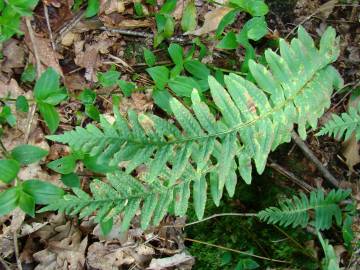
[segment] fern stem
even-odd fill
[[[240,251],[235,249],[229,248],[219,245],[213,244],[206,242],[194,239],[188,238],[184,238],[184,240],[188,241],[205,245],[209,246],[214,247],[225,250],[244,255],[260,259],[274,262],[288,264],[292,264],[290,263],[292,262],[288,261],[273,259],[257,255],[243,251]]]

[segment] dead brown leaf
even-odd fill
[[[125,11],[125,1],[120,0],[101,0],[100,3],[100,7],[99,14],[101,14],[105,13],[106,15],[110,14],[114,12],[121,13]]]
[[[24,62],[24,55],[25,55],[23,47],[20,45],[18,41],[14,39],[11,39],[4,43],[3,53],[4,59],[4,60],[1,64],[1,70],[8,73],[12,71],[12,68],[21,68],[25,66]]]
[[[183,33],[186,34],[190,34],[200,36],[216,30],[222,18],[228,13],[232,10],[232,8],[226,7],[219,7],[215,9],[204,15],[205,19],[203,26],[198,29],[194,31]]]
[[[180,268],[179,266],[181,265],[181,269],[191,269],[195,261],[193,257],[183,252],[184,253],[177,254],[170,257],[163,258],[159,259],[152,259],[150,266],[146,269],[151,270],[162,270],[169,269],[175,267]]]
[[[126,113],[129,109],[132,109],[138,112],[144,112],[152,110],[153,106],[153,102],[151,98],[151,94],[149,93],[141,93],[133,92],[130,98],[126,98],[124,97],[121,101],[120,106],[119,108],[122,113]]]

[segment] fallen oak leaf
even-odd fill
[[[186,35],[196,35],[198,36],[203,35],[216,30],[219,24],[223,17],[233,9],[228,7],[220,7],[211,11],[204,16],[204,22],[202,26],[198,29],[194,31],[189,31],[183,34]]]

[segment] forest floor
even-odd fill
[[[186,219],[167,216],[158,227],[145,233],[133,226],[126,234],[120,235],[115,230],[106,236],[102,236],[98,225],[90,218],[79,220],[57,213],[43,213],[32,218],[16,210],[0,219],[1,228],[0,245],[1,268],[17,269],[16,260],[21,258],[23,269],[231,269],[317,269],[321,252],[315,236],[302,229],[284,229],[260,223],[256,219],[232,216],[218,217],[183,228],[183,224],[196,221],[195,213],[190,211]],[[146,18],[135,19],[132,1],[120,1],[110,0],[110,4],[101,6],[99,15],[89,19],[83,18],[83,9],[73,11],[70,5],[72,1],[47,0],[37,6],[30,25],[22,24],[24,36],[14,37],[2,45],[3,57],[0,64],[0,97],[7,96],[14,99],[23,94],[31,101],[33,80],[24,80],[24,69],[30,78],[36,75],[36,62],[41,62],[40,69],[53,68],[60,74],[63,83],[71,97],[57,107],[60,117],[59,133],[93,121],[85,109],[84,104],[76,98],[85,88],[93,89],[97,95],[94,105],[101,114],[112,115],[112,94],[121,92],[118,86],[103,87],[99,83],[97,73],[107,71],[112,68],[122,73],[120,79],[135,82],[137,90],[127,97],[122,96],[119,109],[124,112],[130,109],[140,112],[153,112],[159,115],[165,114],[155,105],[151,95],[151,81],[145,70],[147,66],[143,54],[144,47],[151,49],[156,56],[158,63],[170,63],[166,53],[167,47],[166,42],[156,48],[152,48],[153,39],[141,35],[154,32],[156,28],[154,20]],[[261,54],[280,37],[289,40],[296,35],[296,27],[301,24],[316,41],[327,26],[333,26],[340,37],[341,56],[334,64],[344,79],[346,87],[333,95],[331,107],[321,119],[319,125],[325,124],[332,113],[341,114],[350,106],[356,106],[360,100],[360,9],[358,1],[282,0],[268,0],[269,10],[266,19],[270,32],[264,39],[253,44],[257,55]],[[225,197],[218,208],[209,200],[204,217],[222,213],[252,213],[273,205],[280,199],[302,192],[308,192],[307,188],[331,188],[332,186],[294,141],[271,154],[266,171],[262,176],[255,175],[252,185],[239,184],[233,198]],[[310,150],[333,175],[341,188],[351,188],[360,210],[360,146],[354,138],[341,142],[325,136],[318,138],[313,131],[305,142]],[[17,123],[14,129],[4,126],[2,141],[5,147],[10,149],[24,140],[48,150],[49,154],[43,163],[26,167],[21,173],[23,179],[41,179],[63,186],[59,175],[43,165],[69,153],[69,149],[63,145],[49,142],[44,138],[50,132],[39,114],[16,112]],[[241,48],[231,51],[225,51],[215,48],[216,42],[206,34],[201,37],[209,52],[203,61],[222,70],[240,70],[244,52]],[[345,267],[353,260],[344,246],[340,233],[335,229],[328,232],[332,244]],[[207,13],[219,7],[204,1],[196,1],[198,24],[202,24]],[[78,168],[82,187],[86,187],[93,176],[80,164]],[[179,22],[186,0],[180,0],[173,14],[175,20]],[[231,27],[239,30],[249,17],[241,13]],[[107,29],[115,26],[125,31],[120,33],[104,30],[103,25]],[[353,222],[353,231],[360,234],[360,223]],[[174,36],[187,39],[177,27]],[[258,258],[242,254],[239,250],[262,257]],[[292,263],[283,265],[272,260],[284,260]],[[190,50],[191,44],[183,43],[184,50]],[[171,228],[165,226],[174,223],[180,226]],[[148,268],[150,262],[161,265]],[[354,263],[352,268],[344,268],[354,270],[358,269]]]

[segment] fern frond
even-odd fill
[[[349,196],[351,192],[348,190],[332,190],[325,198],[322,190],[318,190],[310,192],[310,199],[307,198],[305,194],[301,193],[300,196],[295,196],[292,198],[279,203],[279,207],[270,207],[258,213],[259,219],[270,224],[278,224],[285,227],[290,225],[294,228],[298,226],[305,227],[309,222],[309,210],[315,210],[315,220],[314,224],[316,228],[320,230],[327,229],[331,227],[333,216],[338,224],[341,224],[342,217],[340,208],[337,204]]]
[[[321,129],[317,134],[319,136],[324,135],[328,135],[340,139],[344,137],[344,140],[347,140],[355,131],[356,139],[360,141],[360,103],[357,108],[350,107],[348,112],[344,112],[339,116],[335,114],[332,115],[332,119],[327,122]]]
[[[299,27],[297,37],[288,45],[284,40],[280,40],[280,56],[268,49],[265,54],[269,69],[250,60],[249,67],[256,84],[234,74],[225,76],[226,89],[210,76],[209,83],[212,98],[221,115],[220,119],[212,114],[208,106],[200,97],[196,88],[191,95],[192,105],[191,112],[174,97],[169,103],[176,120],[175,124],[151,114],[137,114],[132,111],[128,112],[127,119],[114,109],[115,121],[112,125],[101,116],[100,127],[90,124],[86,128],[78,127],[72,131],[59,135],[48,136],[49,139],[69,145],[76,150],[80,150],[92,156],[98,156],[98,162],[110,165],[126,164],[125,173],[129,174],[142,164],[148,170],[139,178],[148,185],[157,184],[170,188],[176,188],[186,183],[191,175],[200,175],[192,179],[195,207],[198,218],[202,218],[206,201],[207,187],[210,186],[212,198],[217,205],[222,196],[224,187],[232,196],[236,183],[236,172],[238,171],[247,184],[251,182],[252,160],[259,174],[263,172],[269,153],[282,143],[290,141],[294,124],[298,125],[298,131],[302,138],[306,138],[306,125],[316,128],[317,120],[330,105],[330,99],[333,89],[341,86],[342,80],[338,73],[330,64],[335,61],[339,53],[338,39],[333,28],[329,28],[322,36],[318,50],[313,41],[303,28]],[[187,189],[184,194],[189,198]],[[153,208],[151,202],[146,203]],[[210,178],[210,185],[206,184]]]

